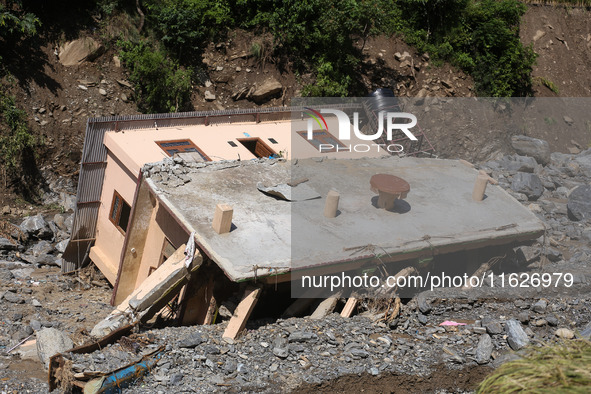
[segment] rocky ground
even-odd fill
[[[88,355],[71,355],[73,373],[113,370],[163,346],[162,358],[151,373],[128,389],[129,393],[202,392],[298,392],[343,390],[376,392],[429,391],[463,392],[472,390],[492,368],[516,356],[523,347],[591,335],[591,149],[576,154],[551,153],[546,142],[525,137],[515,137],[512,141],[514,154],[478,165],[547,224],[547,234],[532,245],[517,248],[524,272],[571,272],[573,285],[567,292],[552,288],[541,288],[532,282],[529,291],[495,293],[484,290],[440,290],[403,301],[399,317],[388,323],[365,303],[352,318],[342,318],[337,312],[320,321],[305,317],[284,319],[262,319],[249,322],[245,335],[235,340],[221,339],[226,321],[211,326],[154,328],[144,327],[123,340]],[[61,276],[58,267],[72,217],[71,213],[35,215],[2,227],[0,273],[0,388],[5,392],[46,392],[48,387],[36,346],[27,341],[36,337],[42,354],[58,342],[64,348],[79,345],[90,339],[86,331],[110,312],[109,301],[111,290],[97,271],[90,267],[76,276]],[[440,325],[450,320],[459,325]],[[493,267],[495,278],[501,273]]]

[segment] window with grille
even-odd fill
[[[129,204],[125,201],[117,191],[114,191],[114,193],[109,219],[122,233],[126,232],[130,216],[131,208]]]
[[[200,148],[198,148],[195,144],[189,140],[176,140],[172,141],[157,141],[156,143],[162,150],[168,154],[168,156],[172,156],[176,153],[193,152],[199,154],[204,161],[212,161]]]

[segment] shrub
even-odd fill
[[[6,166],[14,172],[19,172],[22,168],[22,160],[26,152],[31,150],[36,144],[36,139],[31,133],[27,125],[26,116],[26,112],[16,106],[15,99],[6,92],[4,87],[0,87],[0,154]]]
[[[398,0],[394,10],[389,11],[389,18],[384,26],[386,31],[402,33],[409,44],[416,46],[419,51],[428,51],[434,58],[449,61],[473,76],[478,95],[498,97],[523,96],[531,94],[532,83],[531,72],[536,56],[531,46],[524,47],[519,40],[519,28],[520,20],[526,9],[524,5],[515,0]]]
[[[177,63],[166,56],[162,51],[156,50],[144,42],[134,43],[127,41],[119,41],[121,59],[130,71],[129,79],[134,85],[136,91],[138,107],[142,112],[152,113],[161,112],[175,112],[189,109],[190,105],[191,85],[191,71],[180,67]]]
[[[581,339],[579,340],[571,340],[530,350],[525,357],[503,364],[481,383],[477,390],[478,393],[508,393],[525,391],[535,393],[547,393],[558,392],[581,393],[588,392],[591,385],[591,342]]]
[[[185,63],[189,63],[195,60],[207,40],[219,38],[233,23],[231,16],[229,4],[225,1],[205,0],[166,0],[162,1],[150,1],[148,5],[151,23],[162,43],[176,58]]]

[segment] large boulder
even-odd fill
[[[30,251],[33,255],[33,256],[37,257],[52,253],[54,249],[53,246],[47,241],[43,240],[36,243],[31,249],[30,247]]]
[[[282,87],[281,83],[274,78],[271,77],[261,84],[255,90],[250,96],[253,101],[260,104],[268,100],[282,91]]]
[[[533,173],[538,163],[536,161],[533,157],[514,155],[509,156],[505,156],[499,163],[501,167],[506,169],[510,171]]]
[[[533,157],[539,163],[546,165],[550,162],[550,156],[551,154],[548,142],[543,140],[520,135],[511,137],[511,142],[512,146],[519,155]]]
[[[515,192],[525,194],[529,200],[536,200],[542,195],[544,191],[544,187],[539,177],[535,174],[519,172],[513,178],[511,185],[511,189]]]
[[[50,239],[53,237],[53,233],[50,228],[48,224],[40,213],[38,215],[26,217],[23,221],[20,226],[21,231],[39,239]]]
[[[54,328],[46,328],[37,332],[37,351],[39,358],[47,370],[49,367],[49,360],[53,355],[64,352],[73,348],[74,344],[68,335],[61,331]]]
[[[0,237],[0,250],[16,250],[19,248],[19,244],[15,241],[11,239]]]
[[[569,217],[573,220],[582,220],[591,219],[591,185],[583,185],[579,186],[572,191],[569,196],[567,205],[568,213]]]
[[[78,65],[85,61],[93,61],[105,52],[105,47],[90,37],[84,37],[66,43],[60,47],[59,58],[60,63],[65,66],[73,66]]]
[[[576,156],[574,160],[581,168],[586,174],[587,174],[591,173],[591,149],[587,149]]]

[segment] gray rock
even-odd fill
[[[179,347],[184,348],[193,348],[206,341],[205,340],[200,332],[195,332],[182,339],[179,343]]]
[[[30,216],[24,219],[20,226],[21,230],[31,236],[35,237],[39,239],[52,239],[53,235],[49,226],[41,214],[39,214],[34,216]]]
[[[68,215],[57,213],[59,214],[55,214],[53,219],[54,223],[58,226],[58,228],[64,231],[67,231],[67,229],[65,225],[65,220],[67,216]]]
[[[18,279],[25,280],[29,279],[31,275],[35,270],[34,268],[22,268],[18,269],[13,269],[12,272],[13,276]]]
[[[14,276],[13,276],[12,272],[8,269],[0,269],[0,282],[8,282],[13,279]],[[1,300],[1,296],[0,298]]]
[[[591,218],[591,185],[584,185],[578,187],[571,192],[568,198],[567,208],[569,217],[573,220],[585,220]]]
[[[528,324],[530,319],[529,313],[527,311],[523,311],[519,313],[517,319],[523,324]]]
[[[280,358],[287,358],[289,354],[289,349],[286,347],[274,347],[272,351],[274,355]]]
[[[418,314],[418,320],[422,325],[426,325],[428,321],[427,317],[426,316],[422,314]]]
[[[36,343],[37,345],[37,351],[39,358],[44,365],[46,369],[48,369],[50,357],[58,353],[61,353],[73,348],[74,344],[67,334],[54,328],[47,328],[39,331],[36,333],[37,339]]]
[[[479,342],[476,349],[476,362],[481,365],[489,362],[490,360],[493,348],[493,344],[491,338],[488,334],[484,334],[480,336]]]
[[[505,330],[507,334],[507,341],[510,347],[514,350],[519,350],[528,345],[529,343],[529,339],[527,335],[523,329],[518,321],[514,320],[508,320],[505,325]]]
[[[287,339],[282,337],[277,337],[273,342],[273,347],[272,351],[274,355],[278,357],[283,359],[288,357],[289,353],[288,343]]]
[[[48,254],[53,252],[53,248],[51,244],[47,241],[43,240],[33,246],[30,250],[30,252],[34,255],[32,256],[38,257],[43,255]]]
[[[583,328],[580,332],[580,337],[588,339],[591,339],[591,323],[588,323],[585,328]]]
[[[55,245],[55,249],[60,253],[64,253],[69,241],[70,240],[66,239],[59,242]]]
[[[514,250],[517,263],[523,266],[529,264],[535,260],[540,256],[541,252],[539,247],[531,246],[520,246],[513,249]]]
[[[510,171],[533,173],[538,163],[536,161],[533,157],[514,155],[510,156],[505,156],[499,163],[501,167]]]
[[[544,190],[543,184],[538,176],[534,174],[519,172],[513,178],[511,185],[511,189],[516,192],[525,194],[529,200],[536,200],[543,194]]]
[[[558,250],[554,248],[550,247],[547,247],[545,251],[545,255],[548,259],[549,261],[553,262],[557,262],[561,260],[562,258],[562,253]]]
[[[576,156],[574,160],[580,167],[583,171],[583,172],[587,174],[591,173],[591,149],[587,149],[587,150],[582,152]]]
[[[18,242],[14,241],[15,240],[10,240],[6,238],[1,238],[0,236],[0,250],[17,250],[19,246]]]
[[[296,331],[289,335],[288,340],[290,343],[295,342],[306,342],[312,340],[318,339],[318,337],[315,333],[304,331]]]
[[[349,350],[352,356],[361,358],[365,358],[369,357],[369,353],[363,349],[353,348]]]
[[[542,300],[537,301],[532,307],[532,310],[537,313],[541,313],[540,314],[545,312],[547,307],[547,301],[542,299]]]
[[[420,293],[417,297],[417,305],[419,309],[422,314],[428,314],[432,309],[430,302],[427,299],[424,293]]]
[[[32,329],[36,331],[40,330],[42,328],[42,324],[37,320],[31,320],[29,324]]]
[[[23,304],[25,301],[22,297],[12,292],[9,291],[4,294],[3,299],[7,301],[8,302],[16,304]]]
[[[558,326],[559,322],[557,318],[554,316],[549,315],[551,316],[546,316],[545,319],[550,326]]]
[[[496,321],[492,321],[484,323],[484,326],[489,334],[494,335],[495,335],[499,334],[503,332],[503,328],[500,322]]]
[[[519,155],[533,157],[539,163],[546,165],[550,162],[550,156],[551,154],[549,145],[546,141],[521,135],[511,137],[511,142],[512,146]]]
[[[175,385],[180,383],[183,380],[184,376],[182,373],[176,373],[174,374],[173,374],[170,380],[170,383]]]

